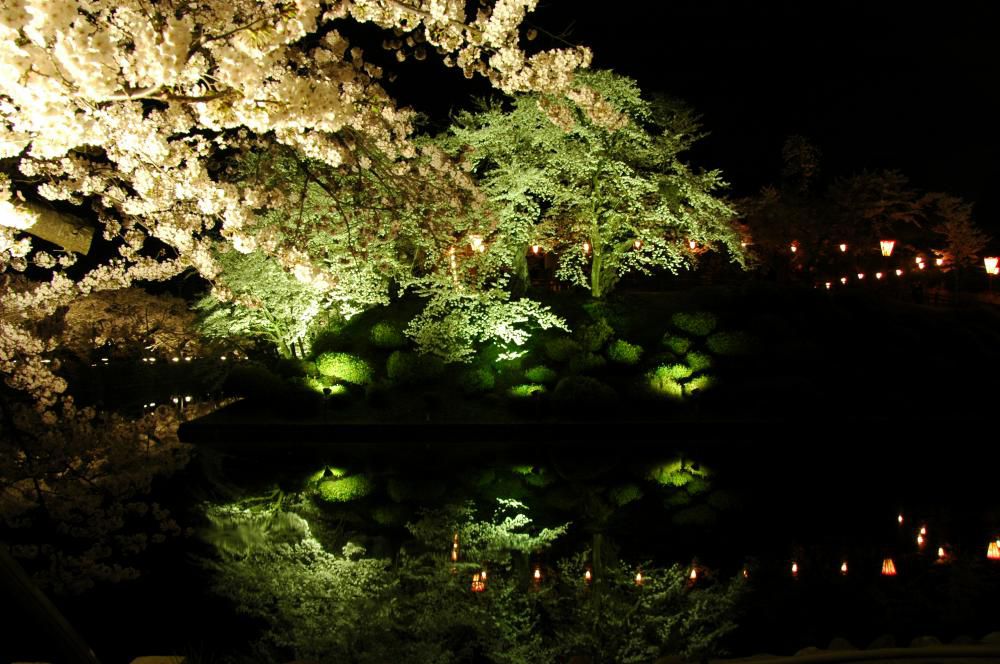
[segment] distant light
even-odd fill
[[[584,578],[585,584],[590,584],[592,580],[592,573],[590,569],[589,568],[585,570]]]
[[[922,548],[925,546],[926,542],[925,538],[923,534],[918,534],[916,541],[918,547]]]
[[[537,584],[541,582],[542,576],[540,567],[536,566],[533,572],[533,582]]]
[[[178,404],[179,403],[179,399],[178,397],[174,397],[173,396],[172,401],[174,404]]]
[[[223,361],[225,361],[227,360],[227,356],[224,355],[219,358]]]
[[[848,563],[845,561],[841,564],[840,568],[840,572],[843,576],[848,574]]]
[[[927,530],[926,526],[922,526],[919,530],[919,534],[923,536],[927,536]]]
[[[176,357],[172,357],[172,362],[176,362],[175,363],[180,361],[180,358],[175,356]]]
[[[644,578],[641,572],[642,571],[638,571],[635,576],[635,585],[639,586],[643,585],[644,581]]]
[[[991,275],[995,275],[1000,274],[1000,266],[997,265],[1000,264],[1000,258],[996,257],[984,257],[984,264],[987,274]]]
[[[633,246],[635,250],[640,250],[642,246],[642,241],[639,239],[635,239],[633,243]]]
[[[902,269],[897,269],[896,268],[895,273],[897,277],[902,276],[904,272],[903,271]]]
[[[478,235],[470,235],[469,240],[471,249],[475,252],[481,253],[485,251],[485,247],[482,236]]]
[[[902,525],[904,520],[904,518],[902,514],[899,514],[897,518],[897,520],[898,524]]]
[[[184,399],[185,402],[190,403],[192,400],[192,396],[185,396]]]
[[[791,564],[791,573],[793,577],[797,577],[799,572],[799,567],[796,561]]]
[[[894,562],[891,558],[885,558],[883,561],[882,568],[881,572],[882,576],[897,576],[897,571]]]
[[[847,248],[847,244],[846,243],[842,243],[838,245],[841,252],[846,252]]]
[[[881,272],[877,272],[875,273],[875,277],[877,280],[881,280],[883,276],[883,273]]]
[[[919,256],[915,257],[915,263],[919,265],[920,264],[923,262],[923,258]]]
[[[918,267],[920,270],[924,270],[926,266],[926,264],[922,262],[920,262],[919,264],[918,262]]]
[[[540,250],[540,246],[538,244],[534,244],[533,246],[532,244],[532,253],[536,255],[538,254]]]
[[[845,277],[841,277],[840,282],[844,285],[848,284],[847,283],[847,278]]]
[[[863,280],[865,276],[865,274],[863,273],[859,273],[858,272],[857,277],[859,280]]]
[[[697,581],[698,575],[697,568],[693,566],[690,572],[689,579],[692,583],[693,582]]]
[[[184,359],[184,361],[188,362],[191,361],[192,358],[190,356],[186,356]]]
[[[829,282],[825,282],[825,288],[829,290],[830,288],[831,290],[832,283],[828,281]]]
[[[943,266],[944,262],[944,258],[936,258],[935,261],[936,266],[941,267],[939,266]]]
[[[1000,540],[994,540],[988,544],[987,558],[991,560],[1000,560]]]
[[[697,242],[694,240],[690,240],[688,244],[690,249],[696,249],[698,245],[697,246]]]
[[[591,246],[589,242],[588,241],[584,241],[582,247],[584,255],[585,254],[589,254],[590,252]]]
[[[880,240],[880,246],[881,252],[884,257],[888,257],[891,256],[895,244],[895,240]]]
[[[793,243],[790,246],[790,250],[792,253],[796,253],[798,249],[798,248],[797,244]]]

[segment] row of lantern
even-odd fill
[[[1000,274],[1000,257],[990,256],[983,259],[986,273],[990,275],[995,275]],[[889,257],[892,255],[895,244],[895,240],[880,240],[879,244],[882,256]],[[925,269],[924,257],[916,256],[915,262],[920,270]],[[793,254],[798,252],[798,243],[793,241],[790,245],[790,250]],[[848,248],[847,243],[841,243],[837,246],[842,253],[846,253]],[[944,266],[944,258],[935,258],[935,264],[939,267]],[[901,275],[901,271],[897,270],[897,276]]]
[[[887,257],[891,257],[895,244],[895,240],[880,240],[879,244],[882,256]],[[790,250],[793,254],[797,253],[799,247],[797,242],[793,241],[790,245]],[[848,249],[848,243],[841,243],[837,246],[842,253],[846,253]]]
[[[488,574],[485,568],[473,574],[470,589],[474,593],[485,592]],[[899,574],[893,557],[886,557],[882,561],[880,574],[884,577],[894,577]],[[987,560],[1000,561],[1000,538],[990,542],[987,548]],[[533,567],[531,579],[535,587],[540,586],[543,580],[542,568],[537,565]],[[688,574],[688,586],[694,586],[699,578],[699,565],[693,564]],[[936,563],[941,564],[950,562],[952,558],[944,547],[938,547]],[[454,535],[451,557],[452,562],[458,562],[458,533]],[[800,574],[800,564],[793,560],[789,569],[791,577],[797,580]],[[584,570],[583,579],[585,585],[589,586],[595,577],[589,567]],[[634,585],[643,586],[646,579],[640,568],[634,576]],[[917,540],[921,549],[926,541],[926,527],[922,525]],[[840,576],[848,576],[850,568],[847,561],[843,560],[839,567]],[[749,579],[750,575],[749,567],[744,566],[741,571],[742,578]]]
[[[582,250],[585,255],[589,255],[591,251],[592,247],[589,241],[584,241],[581,245]],[[632,245],[635,251],[641,250],[643,246],[643,242],[639,239],[634,239]],[[534,255],[539,255],[542,249],[539,244],[531,244],[531,253]],[[688,245],[691,250],[697,249],[699,245],[696,240],[689,240]]]

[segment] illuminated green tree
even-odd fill
[[[737,262],[743,260],[739,236],[732,223],[736,212],[717,194],[725,185],[719,170],[697,171],[680,158],[702,135],[696,115],[678,103],[645,100],[634,80],[605,71],[578,72],[573,89],[566,96],[524,95],[513,99],[509,112],[497,104],[478,113],[462,115],[442,142],[451,153],[467,158],[481,186],[494,205],[499,222],[491,239],[502,245],[505,259],[523,279],[526,272],[526,256],[534,245],[559,255],[558,277],[588,288],[595,299],[607,295],[625,273],[649,273],[658,267],[675,271],[695,263],[697,254],[706,248],[726,248]],[[579,103],[590,102],[594,93],[603,98],[600,114],[584,113]],[[697,242],[697,252],[688,248],[691,241]]]

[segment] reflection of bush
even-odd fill
[[[365,497],[374,491],[376,485],[365,475],[360,474],[340,478],[324,480],[318,484],[318,493],[321,499],[326,502],[337,503],[348,502]]]
[[[358,385],[366,385],[373,380],[373,370],[369,363],[355,355],[339,352],[328,352],[320,355],[316,360],[316,368],[322,375],[342,381]]]
[[[609,346],[607,353],[609,359],[619,364],[634,365],[638,363],[644,350],[640,345],[632,344],[624,340],[619,339],[612,342]]]
[[[688,313],[682,312],[676,313],[671,317],[671,321],[675,327],[694,336],[705,337],[712,333],[717,324],[717,320],[715,316],[708,312],[701,311]]]

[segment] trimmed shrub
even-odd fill
[[[688,394],[692,394],[705,391],[711,388],[714,384],[714,380],[712,376],[707,374],[703,374],[692,379],[685,384],[685,388]]]
[[[578,342],[583,349],[592,352],[597,352],[609,341],[614,334],[614,329],[602,318],[593,323],[582,326],[573,334],[573,338]]]
[[[620,364],[631,365],[638,364],[644,349],[639,345],[630,343],[623,340],[619,339],[612,342],[609,346],[607,352],[608,358],[612,361]]]
[[[680,381],[690,376],[692,372],[690,368],[682,364],[670,364],[660,366],[650,374],[648,375],[650,388],[655,392],[676,399],[684,398],[684,388],[681,384]]]
[[[750,352],[752,345],[751,338],[746,333],[740,332],[727,332],[723,331],[711,335],[707,340],[706,345],[711,352],[721,356],[736,356],[746,354]]]
[[[495,375],[492,370],[486,367],[474,367],[466,370],[459,375],[458,382],[460,388],[465,392],[471,394],[475,394],[489,391],[495,387],[496,379]]]
[[[530,397],[536,394],[544,394],[546,390],[545,386],[540,384],[522,384],[511,387],[508,391],[508,393],[511,397],[518,398],[525,398]]]
[[[695,336],[705,337],[711,334],[717,325],[717,318],[709,312],[700,311],[691,313],[681,312],[676,313],[670,318],[673,325],[679,329]]]
[[[617,394],[614,389],[599,380],[585,376],[570,376],[559,381],[554,391],[554,397],[557,401],[568,404],[595,405],[600,405],[617,400]]]
[[[386,349],[396,349],[401,348],[406,345],[407,340],[402,331],[396,324],[386,321],[379,321],[372,326],[369,336],[370,341],[375,347]]]
[[[388,378],[395,384],[407,384],[435,378],[443,373],[444,365],[440,358],[430,355],[421,355],[413,352],[397,350],[391,353],[387,360],[386,366]]]
[[[581,346],[571,338],[563,336],[552,339],[545,343],[544,348],[545,354],[551,361],[562,363],[567,362],[581,351]]]
[[[612,488],[609,494],[610,499],[616,506],[621,507],[640,499],[644,496],[641,488],[632,483]]]
[[[374,482],[365,475],[359,474],[340,478],[323,480],[318,485],[318,495],[324,502],[337,503],[350,502],[364,497],[372,493],[375,488]]]
[[[712,360],[711,356],[705,353],[697,352],[690,352],[685,357],[685,361],[688,366],[694,372],[699,372],[704,370],[710,368],[712,364]]]
[[[668,378],[679,381],[689,377],[693,373],[690,367],[684,364],[678,363],[665,365],[658,366],[654,372],[654,378]]]
[[[691,340],[685,337],[677,336],[668,333],[663,336],[662,344],[670,349],[674,353],[678,355],[683,355],[688,352],[691,346]]]
[[[372,382],[373,376],[373,369],[367,361],[353,354],[338,352],[328,352],[320,355],[316,360],[316,368],[323,376],[358,385],[366,385]]]
[[[607,362],[603,356],[595,353],[585,352],[572,358],[569,363],[569,370],[574,373],[586,373],[590,371],[604,367]]]
[[[527,369],[524,373],[526,379],[531,382],[545,384],[555,382],[558,378],[557,372],[550,368],[544,365],[538,365]]]

